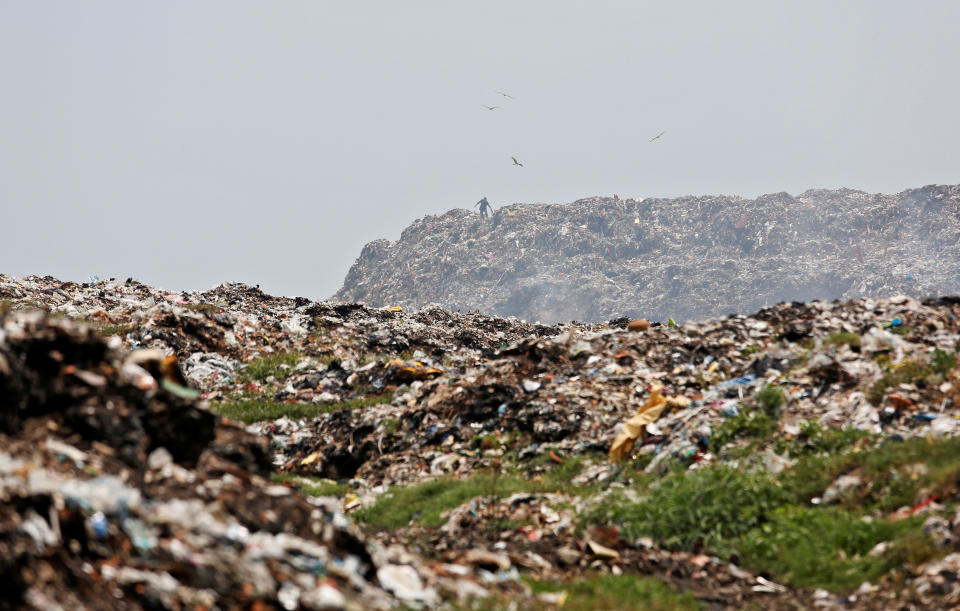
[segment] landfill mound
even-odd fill
[[[960,297],[892,298],[782,303],[755,312],[680,324],[621,319],[605,324],[542,325],[433,307],[417,311],[276,297],[234,282],[207,291],[167,292],[128,279],[81,282],[0,276],[0,607],[63,608],[691,608],[942,608],[960,603]]]
[[[749,313],[779,302],[905,295],[916,297],[960,293],[960,186],[927,186],[893,195],[871,194],[855,190],[809,190],[796,197],[781,192],[750,199],[724,196],[632,199],[592,197],[564,205],[537,204],[504,206],[487,219],[462,208],[417,220],[404,231],[398,241],[377,240],[366,245],[333,300],[383,306],[396,305],[418,308],[434,302],[449,310],[474,310],[547,322],[575,320],[598,322],[623,316],[656,320],[695,320],[732,313]]]
[[[0,581],[3,585],[2,607],[121,609],[146,608],[224,608],[269,603],[275,608],[290,608],[290,600],[311,608],[343,607],[352,598],[371,608],[389,606],[392,597],[371,583],[377,567],[361,537],[333,507],[307,499],[269,481],[271,463],[266,441],[224,422],[195,402],[197,392],[184,386],[173,361],[155,353],[120,356],[90,328],[37,315],[3,316],[4,330],[0,336],[0,403],[3,407],[0,448],[0,490],[5,516],[0,525]],[[318,583],[317,574],[325,574],[330,583]]]

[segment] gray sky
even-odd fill
[[[449,2],[76,1],[44,2],[0,0],[0,273],[51,274],[67,280],[127,275],[169,289],[207,288],[227,279],[249,282],[276,294],[326,298],[335,291],[366,241],[397,237],[412,219],[474,204],[484,194],[495,207],[514,202],[566,202],[585,196],[617,193],[624,197],[761,193],[847,186],[874,192],[894,192],[931,183],[960,183],[959,2],[768,2]],[[526,165],[513,168],[511,154]]]

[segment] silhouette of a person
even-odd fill
[[[484,196],[475,206],[479,206],[480,213],[483,218],[489,217],[488,212],[492,212],[492,207]]]

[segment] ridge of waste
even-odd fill
[[[333,300],[419,308],[434,303],[453,311],[479,310],[494,314],[548,322],[571,320],[602,321],[617,317],[692,320],[735,313],[749,313],[779,302],[884,297],[901,294],[916,297],[960,293],[960,280],[955,271],[960,263],[960,186],[931,185],[891,195],[871,194],[851,189],[809,190],[795,197],[783,192],[748,199],[732,196],[626,199],[593,196],[567,204],[515,204],[498,208],[488,220],[465,208],[420,218],[404,230],[398,241],[378,240],[366,244]]]
[[[777,304],[755,312],[675,325],[619,318],[604,323],[543,325],[471,312],[370,306],[271,296],[241,283],[227,283],[206,291],[165,292],[129,279],[80,283],[0,275],[0,581],[4,604],[34,608],[258,608],[299,609],[471,608],[472,604],[553,609],[572,599],[592,580],[651,579],[664,588],[659,608],[834,608],[945,607],[960,599],[960,418],[960,297],[895,297]],[[815,529],[838,522],[848,533],[819,562],[837,565],[825,575],[805,575],[789,557],[831,538]]]

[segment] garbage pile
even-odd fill
[[[807,191],[796,197],[780,192],[751,200],[725,196],[630,199],[592,197],[564,205],[535,204],[502,206],[489,220],[463,209],[420,219],[405,229],[397,243],[379,239],[365,246],[333,300],[418,308],[435,302],[452,311],[474,310],[547,322],[574,320],[601,322],[616,317],[692,320],[735,313],[749,313],[778,302],[885,297],[901,294],[917,297],[960,293],[956,271],[960,258],[960,186],[927,186],[893,195],[873,194],[848,189]]]
[[[602,507],[643,500],[662,479],[722,466],[771,474],[791,472],[799,463],[791,449],[814,453],[813,430],[849,435],[853,449],[960,437],[960,297],[890,298],[781,303],[753,313],[682,323],[618,318],[605,323],[544,325],[432,307],[417,310],[272,297],[244,284],[228,283],[207,291],[166,292],[129,280],[91,278],[86,284],[0,275],[0,576],[6,598],[31,607],[155,607],[376,608],[470,604],[468,599],[494,597],[495,604],[560,606],[564,591],[534,592],[526,580],[564,584],[601,575],[651,576],[709,608],[885,608],[895,599],[923,606],[945,606],[960,599],[960,520],[951,513],[960,499],[948,478],[871,520],[924,519],[921,537],[940,550],[864,583],[855,593],[793,586],[765,570],[751,570],[702,543],[680,548],[654,536],[626,536],[627,524],[584,520]],[[834,506],[841,499],[866,497],[879,486],[857,469],[842,471],[803,501],[803,508]],[[917,460],[905,467],[905,482],[938,470]],[[447,494],[444,506],[428,507],[423,500]],[[762,416],[765,438],[754,435]]]
[[[260,425],[259,432],[279,436],[277,462],[283,470],[338,479],[351,478],[362,488],[379,488],[419,480],[425,464],[431,474],[468,472],[489,464],[490,454],[477,448],[484,435],[518,434],[517,458],[553,451],[575,455],[602,450],[623,459],[633,450],[653,456],[645,471],[663,470],[676,461],[718,461],[707,449],[716,429],[747,406],[763,387],[777,385],[790,407],[779,416],[783,431],[798,431],[802,422],[904,438],[929,435],[952,436],[960,433],[960,407],[954,404],[960,386],[944,377],[939,385],[910,380],[885,385],[881,366],[873,356],[889,359],[893,366],[929,362],[934,351],[953,356],[958,348],[958,302],[945,299],[939,308],[902,296],[896,298],[835,303],[783,304],[766,308],[751,317],[739,315],[673,327],[658,324],[641,333],[607,328],[571,327],[552,337],[527,338],[466,369],[415,381],[397,390],[391,404],[335,413],[307,424],[309,431],[289,420]],[[621,422],[638,411],[644,412],[653,402],[660,408],[654,417],[638,426],[633,441],[643,435],[642,445],[617,448]],[[843,332],[859,340],[855,345],[836,340]]]
[[[312,498],[270,481],[271,461],[267,440],[219,419],[186,383],[174,356],[150,349],[125,354],[108,345],[91,327],[33,312],[0,314],[0,504],[0,581],[3,585],[3,608],[251,608],[368,609],[436,602],[438,581],[442,591],[475,591],[470,569],[443,578],[408,554],[365,543],[365,536],[343,516],[335,499]]]

